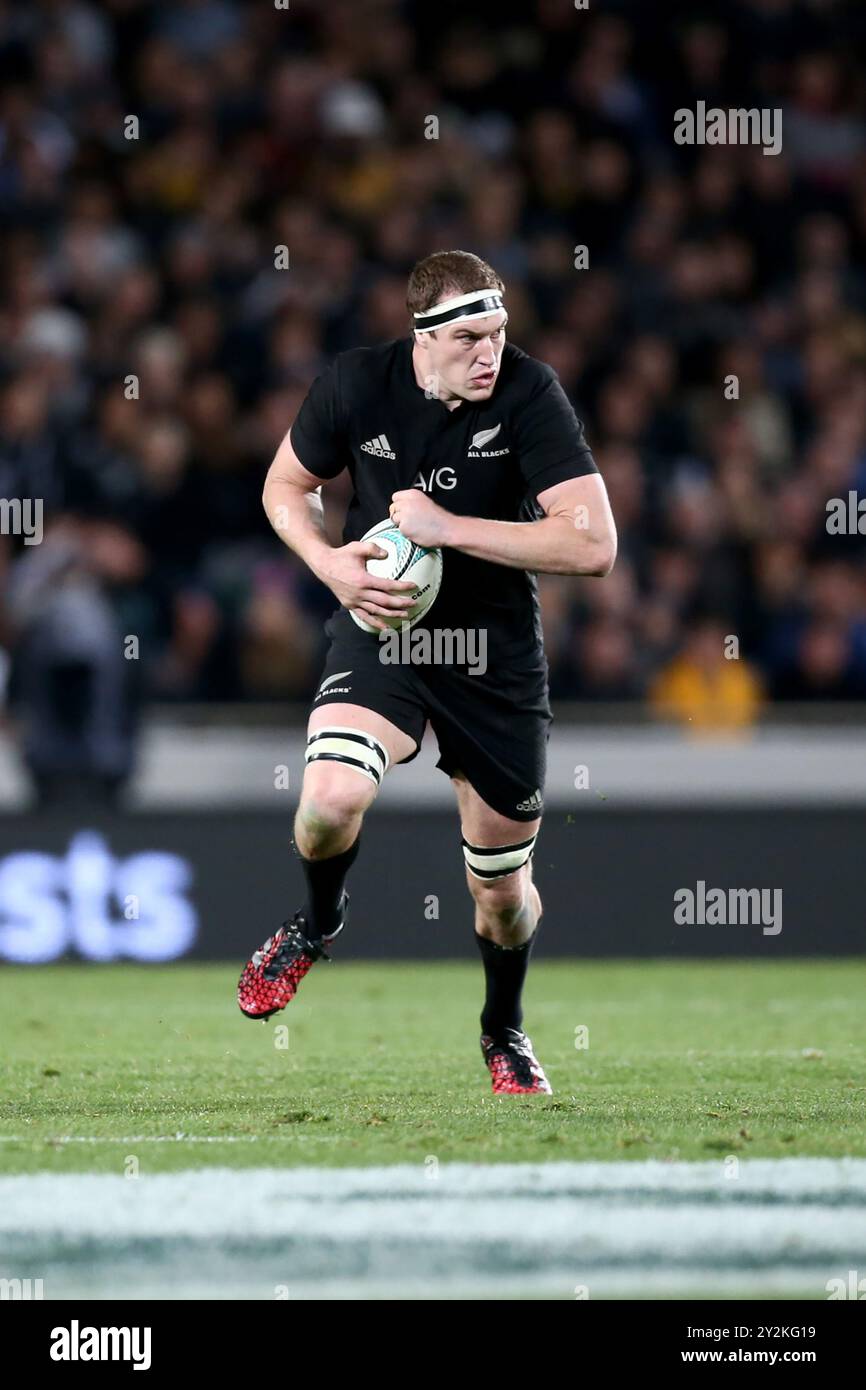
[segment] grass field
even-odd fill
[[[318,965],[289,1009],[262,1025],[243,1020],[233,1000],[238,966],[54,967],[0,972],[0,1277],[45,1279],[46,1297],[362,1298],[827,1297],[828,1282],[866,1273],[866,1040],[862,1010],[866,961],[781,963],[535,962],[526,993],[526,1025],[554,1088],[553,1097],[493,1097],[478,1045],[481,969],[469,964]]]
[[[862,1020],[866,962],[535,963],[527,986],[525,1023],[553,1086],[553,1097],[494,1098],[478,1047],[481,969],[471,964],[338,964],[317,966],[290,1007],[263,1025],[243,1019],[234,1002],[236,966],[6,968],[0,976],[2,1072],[0,1096],[0,1172],[117,1171],[135,1140],[141,1163],[153,1172],[200,1165],[366,1165],[425,1161],[517,1162],[558,1160],[866,1155],[866,1029]],[[589,1048],[575,1048],[575,1029],[587,1028]]]

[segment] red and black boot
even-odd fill
[[[237,995],[239,1007],[246,1017],[258,1020],[265,1020],[288,1005],[294,997],[301,982],[314,963],[321,958],[331,960],[327,948],[346,924],[348,913],[348,894],[344,893],[342,905],[342,920],[336,932],[317,940],[311,940],[307,934],[307,921],[302,911],[296,912],[292,920],[283,924],[248,961],[239,980]]]
[[[531,1041],[524,1032],[507,1027],[500,1039],[495,1039],[487,1035],[481,1036],[481,1047],[485,1062],[491,1073],[493,1094],[552,1094],[552,1089],[539,1062],[533,1053]]]

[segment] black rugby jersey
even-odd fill
[[[412,362],[412,336],[374,347],[346,350],[314,381],[291,429],[291,445],[304,468],[326,481],[348,467],[354,488],[344,527],[343,543],[359,540],[368,529],[387,518],[393,492],[416,485],[451,513],[505,521],[529,521],[543,517],[536,495],[564,480],[598,471],[578,420],[553,369],[509,342],[504,345],[497,382],[489,398],[476,403],[464,400],[453,411],[416,384]],[[441,593],[419,625],[443,628],[487,628],[488,654],[540,656],[542,638],[535,574],[444,549]],[[360,631],[344,609],[335,620],[347,634]]]

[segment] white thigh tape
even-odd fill
[[[476,876],[483,879],[494,879],[508,874],[522,867],[531,858],[538,831],[530,838],[517,844],[490,848],[476,847],[463,839],[462,844],[467,867]]]
[[[340,726],[330,726],[314,732],[308,740],[305,756],[306,763],[317,761],[335,761],[354,768],[379,786],[389,764],[389,756],[383,744],[373,736],[355,728]]]

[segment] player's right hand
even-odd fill
[[[387,630],[387,625],[381,618],[407,612],[415,602],[416,585],[412,581],[394,580],[370,574],[366,568],[367,560],[373,558],[387,558],[387,552],[374,542],[355,541],[331,551],[326,562],[319,572],[319,576],[333,592],[342,606],[359,615],[366,622],[380,630]]]

